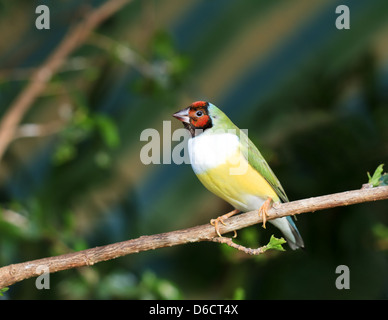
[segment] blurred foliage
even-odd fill
[[[170,115],[195,100],[209,100],[226,112],[240,128],[248,128],[250,137],[259,147],[278,177],[291,200],[360,188],[372,171],[388,159],[388,2],[384,0],[350,0],[351,29],[339,31],[335,27],[337,1],[229,1],[134,0],[96,30],[86,43],[73,53],[23,119],[23,123],[55,127],[40,136],[15,138],[0,164],[0,266],[65,253],[154,233],[164,232],[205,223],[231,208],[204,189],[187,164],[143,165],[139,156],[143,143],[139,138],[143,129],[154,128],[161,132],[162,150],[170,153],[168,133],[162,132],[163,121],[172,120],[172,130],[182,127]],[[387,200],[299,216],[297,224],[306,246],[305,250],[291,251],[285,243],[286,252],[272,250],[254,258],[221,244],[197,243],[136,254],[84,268],[50,274],[50,290],[37,290],[33,278],[11,286],[0,299],[320,299],[388,298],[388,209]],[[25,86],[32,71],[54,50],[65,34],[88,10],[101,4],[103,0],[53,1],[0,0],[0,118]],[[254,248],[269,242],[270,235],[281,236],[276,228],[255,226],[239,231],[237,241]],[[36,30],[35,9],[39,3],[50,6],[51,30]],[[347,265],[350,270],[350,290],[338,290],[335,286],[337,265]],[[387,185],[387,175],[380,175],[378,182]]]

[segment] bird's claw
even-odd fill
[[[221,235],[219,229],[218,223],[221,222],[224,226],[225,224],[222,218],[223,217],[217,217],[219,218],[213,219],[210,220],[210,224],[214,226],[215,228],[215,230],[218,236],[221,237]]]
[[[214,226],[216,232],[219,237],[222,237],[220,232],[219,229],[219,223],[221,223],[224,225],[226,225],[224,221],[224,219],[226,219],[239,212],[239,210],[233,210],[233,211],[218,217],[218,218],[210,220],[210,224]],[[235,229],[233,238],[235,238],[237,237],[237,233]]]
[[[258,212],[262,219],[263,227],[264,228],[266,228],[266,223],[268,215],[268,211],[271,207],[272,198],[268,197],[266,201],[263,204],[258,211]]]

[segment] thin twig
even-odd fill
[[[62,121],[52,121],[52,122],[44,124],[24,124],[18,127],[17,131],[15,133],[14,140],[22,138],[41,137],[51,135],[59,132],[63,130],[63,126],[64,126]]]
[[[143,251],[195,242],[206,241],[212,241],[221,242],[224,240],[214,240],[216,236],[215,228],[210,223],[186,229],[148,236],[142,236],[138,238],[108,245],[62,255],[10,265],[0,268],[0,288],[8,286],[25,279],[41,275],[41,267],[44,266],[51,273],[79,267],[92,265],[96,263]],[[316,211],[336,207],[349,205],[366,202],[388,199],[388,186],[383,187],[367,188],[300,200],[281,204],[271,208],[268,212],[267,220],[275,219],[281,217],[297,214]],[[237,215],[225,220],[225,225],[221,225],[219,229],[220,233],[223,234],[244,228],[262,222],[261,218],[257,211],[253,211],[246,213]]]
[[[210,240],[213,242],[222,243],[227,245],[233,248],[243,252],[250,255],[258,255],[263,254],[266,250],[266,246],[264,246],[254,249],[241,245],[234,243],[232,238],[222,237],[215,237]]]
[[[30,79],[33,74],[37,71],[37,67],[24,67],[18,68],[0,69],[0,83],[7,81],[7,82],[14,81],[24,81]],[[80,56],[75,56],[77,57],[72,57],[67,60],[57,72],[57,73],[72,72],[77,71],[84,70],[93,66],[94,65],[85,58]]]
[[[18,125],[34,101],[39,97],[46,87],[52,76],[58,71],[65,61],[67,57],[87,39],[91,32],[105,20],[116,12],[132,0],[111,0],[106,2],[96,9],[92,11],[88,16],[75,27],[70,29],[62,41],[55,50],[39,68],[32,74],[28,84],[11,105],[0,123],[0,161],[13,138]]]
[[[104,35],[96,33],[93,33],[90,37],[88,43],[98,46],[109,52],[113,51],[116,56],[121,62],[134,68],[139,72],[146,77],[153,78],[155,77],[155,72],[151,63],[150,63],[139,54],[128,46],[122,43]]]

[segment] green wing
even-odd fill
[[[257,148],[244,132],[237,127],[223,112],[214,105],[210,105],[209,109],[211,113],[213,121],[215,125],[208,130],[213,130],[217,133],[217,130],[222,130],[226,131],[231,130],[240,137],[240,142],[241,150],[251,166],[260,173],[275,191],[276,193],[283,202],[287,202],[289,201],[279,181],[261,154]]]
[[[241,151],[242,151],[245,158],[248,154],[248,161],[251,166],[260,173],[271,186],[279,197],[283,202],[289,202],[288,198],[284,190],[279,181],[260,152],[251,140],[247,136],[243,131],[239,130],[240,138]],[[248,147],[248,153],[246,148]]]

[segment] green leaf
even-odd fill
[[[65,142],[59,145],[56,150],[53,156],[53,161],[55,165],[60,165],[71,160],[75,158],[77,154],[77,150],[73,144],[69,142],[65,141]]]
[[[386,240],[388,240],[388,227],[381,223],[377,223],[379,224],[374,225],[372,229],[373,234],[379,239]]]
[[[380,185],[379,180],[382,176],[383,168],[384,164],[380,164],[375,171],[372,177],[370,176],[369,172],[367,172],[368,178],[369,179],[368,183],[372,184],[374,188]]]
[[[244,288],[238,287],[237,289],[236,287],[235,293],[234,291],[233,298],[231,299],[236,300],[244,300],[245,298],[245,292]]]
[[[4,293],[10,289],[7,287],[3,287],[5,288],[0,289],[0,296],[3,296],[3,292]]]
[[[282,244],[287,243],[285,242],[287,241],[282,238],[277,238],[273,235],[272,235],[269,242],[265,247],[264,251],[271,249],[282,251],[286,251],[285,250],[282,246]]]
[[[95,122],[103,139],[105,143],[108,147],[113,148],[117,147],[120,143],[120,139],[119,134],[117,128],[115,124],[111,119],[104,115],[97,115],[95,118]]]

